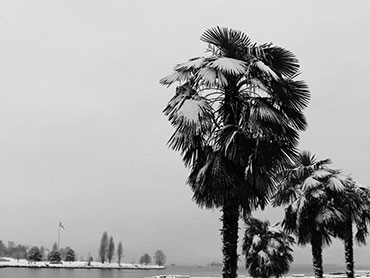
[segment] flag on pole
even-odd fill
[[[59,222],[59,227],[63,229],[64,230],[65,229],[61,222]]]

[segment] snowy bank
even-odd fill
[[[175,274],[170,275],[166,274],[168,275],[158,275],[150,277],[145,277],[148,278],[221,278],[219,277],[193,277],[189,275],[173,275]],[[355,277],[358,278],[369,278],[370,276],[370,270],[363,270],[359,271],[355,271]],[[333,273],[329,274],[324,274],[324,278],[345,278],[348,276],[344,273]],[[293,274],[286,276],[282,276],[285,278],[295,278],[299,277],[310,278],[316,278],[313,276],[306,276],[303,274]],[[242,275],[237,276],[240,278],[252,278],[247,276]]]
[[[82,269],[132,269],[143,270],[162,269],[166,268],[163,266],[153,265],[149,265],[133,264],[123,263],[119,264],[115,262],[108,263],[104,263],[92,261],[89,265],[86,261],[65,262],[63,261],[60,263],[51,263],[46,261],[36,262],[30,262],[24,259],[19,260],[12,258],[0,258],[0,267],[16,267],[39,268],[59,268]]]

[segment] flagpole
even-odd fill
[[[58,245],[57,246],[59,251],[60,237],[60,223],[59,221],[58,228]]]

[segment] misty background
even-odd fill
[[[369,120],[370,40],[368,34],[370,2],[366,1],[220,1],[184,1],[162,0],[153,1],[85,0],[48,1],[44,0],[5,0],[0,3],[0,221],[0,241],[50,247],[57,241],[58,223],[62,222],[65,229],[61,231],[61,247],[69,246],[86,258],[89,252],[96,257],[101,235],[105,231],[123,244],[125,262],[137,261],[142,254],[162,249],[167,256],[167,263],[204,265],[212,261],[221,261],[220,212],[200,209],[191,201],[192,194],[185,182],[188,174],[178,153],[168,149],[165,144],[174,131],[161,112],[174,92],[174,87],[167,88],[159,84],[159,79],[169,74],[175,65],[190,58],[204,55],[207,45],[199,40],[200,35],[209,27],[223,26],[243,31],[258,43],[272,42],[292,51],[300,61],[302,75],[311,90],[311,101],[305,112],[310,127],[301,136],[300,149],[312,151],[319,159],[332,158],[335,167],[341,168],[362,184],[370,185],[370,137]],[[344,259],[343,245],[335,240],[334,245],[324,250],[324,262],[341,264]],[[281,220],[283,209],[267,208],[264,213],[258,212],[254,215],[274,223]],[[295,263],[311,263],[310,246],[295,249]],[[356,264],[366,264],[370,246],[355,249]]]

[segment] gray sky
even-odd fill
[[[312,99],[306,112],[310,128],[301,135],[301,148],[310,150],[320,158],[331,158],[336,166],[352,174],[354,179],[369,186],[368,166],[370,162],[370,132],[367,121],[370,117],[368,83],[370,79],[370,40],[368,35],[370,5],[369,1],[210,1],[185,1],[163,0],[152,1],[42,0],[6,0],[0,2],[0,193],[0,239],[49,247],[57,240],[58,220],[62,221],[66,229],[62,231],[61,246],[69,245],[86,258],[89,251],[95,256],[101,236],[105,230],[124,245],[125,261],[137,260],[143,253],[163,249],[168,257],[168,263],[204,264],[214,260],[221,260],[218,211],[200,210],[191,200],[191,192],[185,183],[188,172],[183,166],[179,154],[166,148],[166,143],[173,130],[161,112],[175,90],[160,86],[158,80],[169,73],[175,64],[203,54],[207,46],[198,39],[205,29],[219,25],[244,31],[257,43],[272,42],[293,51],[300,60],[302,76],[310,87]],[[336,241],[333,247],[325,251],[324,260],[330,263],[341,263],[344,257],[342,245]],[[310,249],[296,248],[295,263],[311,263]],[[280,220],[282,209],[268,210],[255,216],[269,218],[272,223]],[[369,262],[364,254],[370,253],[370,246],[355,250],[358,264]]]

